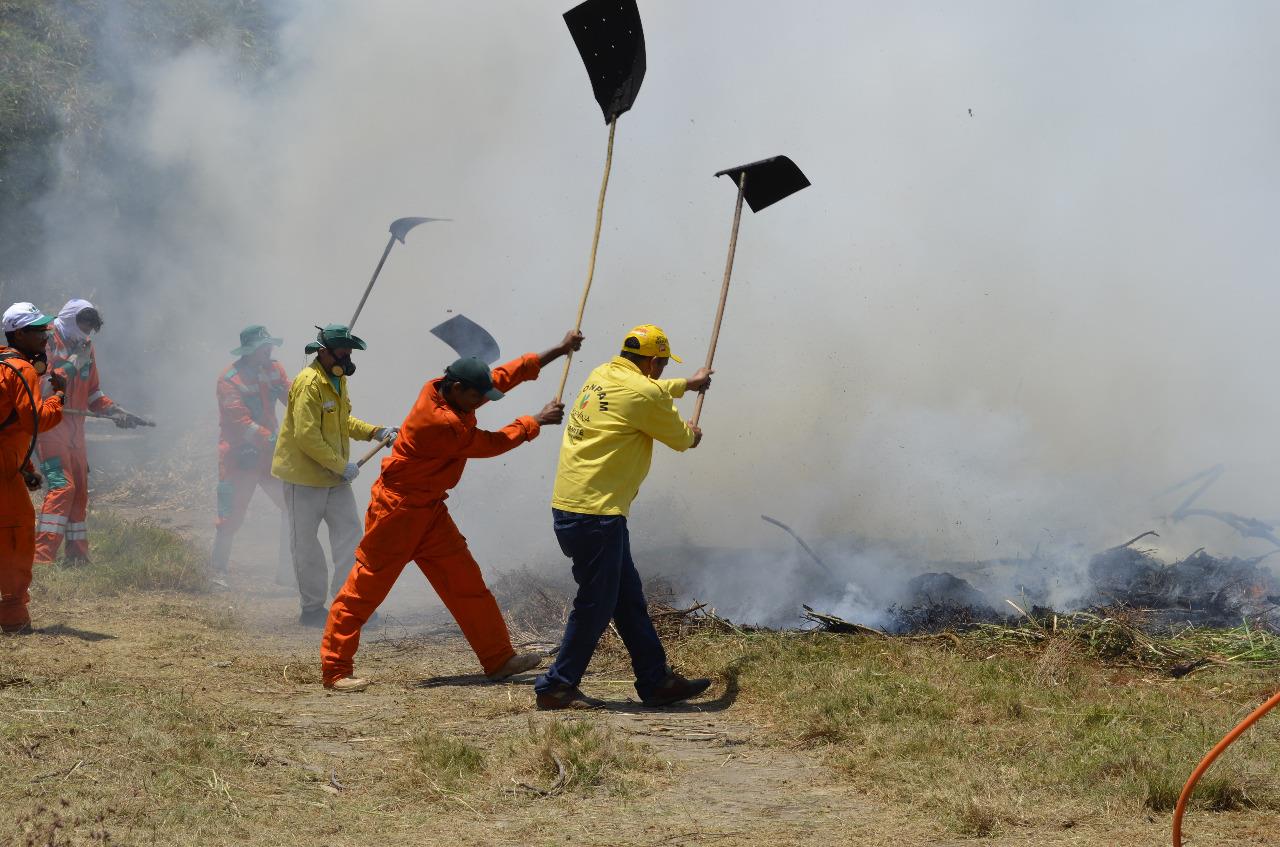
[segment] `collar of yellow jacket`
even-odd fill
[[[319,375],[321,384],[333,390],[332,376],[316,358],[308,367]],[[339,380],[339,389],[338,394],[341,395],[341,390],[346,384],[346,375],[335,378]]]
[[[615,356],[612,360],[611,364],[619,365],[632,371],[643,378],[652,379],[641,372],[638,366],[632,361],[622,356]]]

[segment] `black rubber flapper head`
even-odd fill
[[[645,45],[639,12],[635,0],[587,0],[562,15],[588,71],[595,97],[603,112],[606,123],[629,110],[635,101],[646,71]]]
[[[753,212],[757,212],[810,185],[809,181],[792,160],[785,156],[777,156],[717,172],[716,176],[730,176],[736,185],[744,171],[747,176],[744,189],[744,200]]]
[[[491,366],[500,358],[500,349],[498,343],[488,331],[464,315],[457,314],[433,328],[429,331],[449,346],[462,358],[476,358]]]

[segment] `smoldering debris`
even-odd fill
[[[1086,567],[1089,587],[1075,605],[1056,611],[1048,605],[1048,596],[1023,584],[1015,597],[1004,596],[979,582],[980,566],[968,580],[947,572],[928,572],[907,580],[905,598],[888,609],[889,622],[883,629],[893,634],[917,634],[964,630],[983,625],[1016,625],[1021,619],[1076,612],[1103,614],[1132,611],[1142,619],[1141,627],[1153,632],[1168,632],[1184,626],[1232,628],[1246,621],[1257,628],[1280,633],[1280,580],[1257,559],[1219,558],[1202,549],[1174,563],[1164,563],[1150,551],[1122,545],[1091,556]],[[835,615],[804,615],[830,631],[845,631],[845,625],[855,624]]]
[[[1244,618],[1265,620],[1280,602],[1280,585],[1273,574],[1255,559],[1219,558],[1201,550],[1168,566],[1147,552],[1125,547],[1109,550],[1090,559],[1088,572],[1095,592],[1093,605],[1104,606],[1118,605],[1161,612],[1160,619],[1209,626],[1232,626]]]

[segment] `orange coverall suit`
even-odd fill
[[[223,572],[227,569],[232,539],[243,523],[256,488],[261,486],[268,498],[284,513],[282,484],[270,474],[275,438],[279,427],[275,404],[287,399],[291,383],[282,365],[273,359],[252,383],[245,377],[243,361],[238,361],[221,374],[217,382],[220,428],[216,531],[212,558],[215,571]]]
[[[89,467],[85,439],[85,416],[66,415],[59,425],[40,435],[37,448],[46,485],[46,492],[37,526],[35,561],[48,564],[54,560],[65,536],[68,558],[88,558],[87,512]],[[99,375],[91,342],[73,351],[55,328],[50,334],[48,361],[50,369],[61,368],[67,379],[65,406],[69,409],[106,414],[115,404],[99,387]]]
[[[22,472],[33,435],[33,424],[38,431],[45,431],[57,426],[62,419],[62,400],[55,396],[43,400],[33,415],[32,400],[40,397],[40,380],[31,364],[10,348],[0,347],[0,415],[0,629],[15,631],[29,624],[28,596],[35,550],[35,514]],[[35,470],[28,461],[25,466],[28,471]],[[21,371],[20,377],[9,365]]]
[[[475,414],[457,414],[439,394],[439,379],[426,383],[400,429],[391,455],[383,461],[380,478],[373,485],[366,515],[365,535],[356,551],[356,563],[332,604],[321,643],[322,674],[325,685],[352,674],[362,626],[386,597],[406,564],[413,559],[454,617],[487,674],[494,672],[514,655],[505,621],[444,501],[460,479],[468,458],[496,457],[536,437],[540,428],[532,417],[522,416],[495,433],[477,428]],[[530,353],[492,370],[493,387],[505,393],[526,380],[536,379],[540,371],[539,356]]]

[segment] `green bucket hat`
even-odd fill
[[[265,344],[270,344],[277,347],[281,346],[283,342],[282,338],[272,337],[266,327],[262,325],[251,325],[240,331],[240,346],[230,351],[232,355],[243,356],[251,354]]]
[[[306,344],[305,352],[309,354],[316,353],[322,348],[335,349],[352,349],[363,350],[367,349],[364,340],[351,334],[349,329],[346,325],[338,324],[329,324],[322,328],[317,326],[318,333],[315,341]]]

